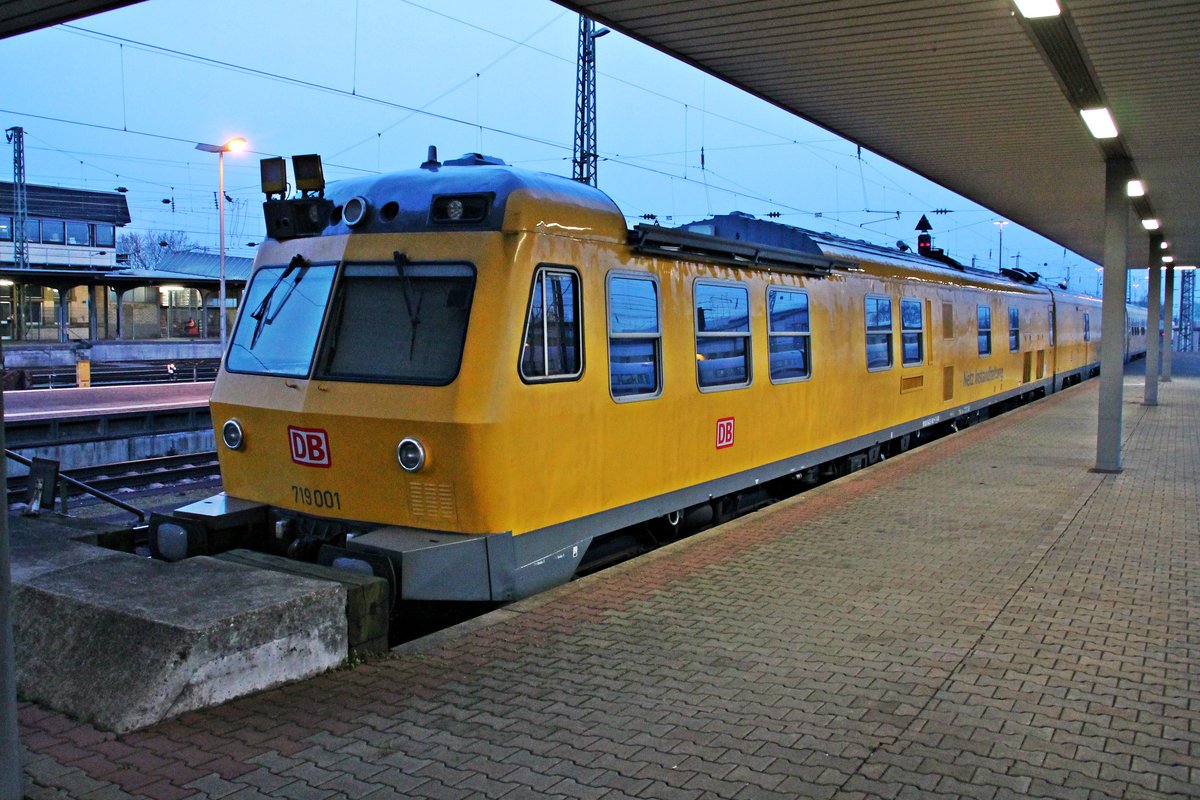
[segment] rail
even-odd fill
[[[116,506],[137,516],[139,522],[144,522],[146,518],[145,512],[112,496],[71,477],[58,470],[57,475],[58,479],[64,483],[112,505]],[[27,467],[33,468],[34,464],[32,460],[13,451],[5,449],[5,456]],[[67,493],[64,489],[63,496],[64,512],[66,503]]]

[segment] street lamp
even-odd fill
[[[204,152],[217,153],[219,157],[219,187],[218,196],[219,218],[219,323],[221,354],[223,358],[226,347],[227,335],[226,286],[224,204],[225,200],[223,160],[225,152],[239,152],[248,148],[248,141],[241,137],[235,137],[220,145],[200,143],[196,144],[196,149]]]

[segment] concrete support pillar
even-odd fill
[[[1130,165],[1127,159],[1109,159],[1106,163],[1105,194],[1105,211],[1104,281],[1102,307],[1101,352],[1101,369],[1096,463],[1094,472],[1114,473],[1121,471],[1122,399],[1123,389],[1125,312],[1128,257],[1128,233],[1129,207],[1125,189],[1130,173]]]
[[[12,628],[10,545],[7,512],[0,515],[0,646],[0,727],[0,800],[20,800],[23,796],[23,773],[20,750],[16,698],[14,644]],[[0,453],[5,447],[4,426],[0,423]],[[0,390],[0,418],[3,418],[3,392]]]
[[[1172,376],[1173,330],[1175,317],[1174,306],[1174,265],[1168,265],[1166,270],[1164,316],[1164,326],[1163,359],[1161,375],[1162,382],[1171,382]]]
[[[87,303],[89,340],[93,342],[98,339],[98,312],[97,293],[103,287],[93,286],[87,286]]]
[[[1144,404],[1150,406],[1155,406],[1158,402],[1159,362],[1160,346],[1158,332],[1160,328],[1161,308],[1161,243],[1163,239],[1162,234],[1151,234],[1149,238],[1148,265],[1148,285],[1147,329]]]
[[[59,288],[54,290],[58,295],[57,312],[58,337],[59,343],[67,343],[69,340],[69,311],[68,307],[69,299],[69,289]]]

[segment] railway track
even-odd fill
[[[63,470],[63,474],[108,494],[117,494],[125,490],[137,491],[152,488],[157,484],[168,485],[182,482],[212,479],[219,475],[218,462],[215,450],[191,454],[159,457],[83,468]],[[7,496],[9,505],[26,502],[29,480],[27,476],[8,477]],[[77,502],[88,497],[72,490],[71,500]]]

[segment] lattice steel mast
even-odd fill
[[[1180,301],[1178,349],[1182,351],[1191,351],[1193,346],[1195,270],[1180,270]]]
[[[13,184],[14,202],[14,228],[13,232],[14,254],[14,266],[18,269],[27,269],[29,265],[28,256],[27,227],[28,214],[25,163],[22,127],[13,127],[6,130],[6,139],[13,147],[14,180]]]
[[[608,28],[595,31],[595,22],[580,14],[577,65],[577,86],[575,112],[575,128],[573,168],[573,179],[592,186],[597,186],[596,77],[596,63],[595,40],[609,32]]]

